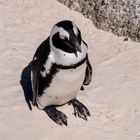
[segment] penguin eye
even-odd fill
[[[68,39],[67,36],[66,38],[65,36],[64,41],[66,41],[67,43]]]

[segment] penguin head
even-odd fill
[[[71,21],[67,20],[62,20],[64,21],[61,21],[54,25],[54,26],[51,31],[50,36],[50,41],[53,47],[57,47],[56,48],[66,52],[69,53],[74,53],[77,57],[77,52],[82,52],[81,43],[81,35],[80,31],[76,25]]]

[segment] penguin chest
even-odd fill
[[[86,65],[85,63],[80,66],[74,69],[61,69],[54,75],[49,87],[45,89],[43,95],[39,97],[38,98],[38,104],[39,108],[43,108],[50,105],[61,105],[66,103],[72,99],[75,98],[77,94],[80,89],[80,88],[83,83],[85,76]]]

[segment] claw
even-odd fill
[[[84,86],[81,86],[80,90],[84,90]]]

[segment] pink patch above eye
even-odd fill
[[[67,38],[65,35],[60,35],[60,38],[64,40],[68,40],[68,36]]]

